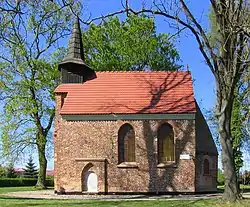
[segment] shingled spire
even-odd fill
[[[71,38],[69,42],[68,54],[65,56],[61,63],[59,63],[59,70],[61,71],[62,79],[62,83],[82,83],[88,80],[95,78],[95,74],[93,70],[88,66],[85,64],[84,59],[82,36],[80,26],[79,18],[77,17],[73,25],[73,29]]]

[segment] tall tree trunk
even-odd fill
[[[238,189],[236,173],[234,162],[233,150],[231,132],[230,127],[232,107],[233,105],[233,100],[228,100],[222,99],[221,102],[221,106],[219,112],[220,113],[218,118],[219,120],[219,129],[220,141],[222,149],[222,164],[224,172],[225,180],[225,188],[223,196],[224,199],[231,201],[235,201],[240,198],[239,189]]]
[[[39,135],[39,137],[37,141],[38,154],[39,158],[39,167],[38,178],[36,186],[37,187],[44,189],[46,188],[46,176],[47,160],[45,155],[46,143],[46,137],[43,135]]]

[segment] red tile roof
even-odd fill
[[[14,168],[14,172],[19,173],[23,173],[24,171],[24,169],[22,168]]]
[[[53,170],[49,169],[46,169],[46,175],[49,176],[54,176],[54,170],[52,169]]]
[[[63,84],[58,86],[55,92],[58,93],[67,92],[67,96],[60,112],[60,114],[123,114],[130,114],[137,113],[139,114],[152,113],[156,114],[161,113],[192,113],[196,111],[195,103],[192,84],[192,80],[190,72],[162,72],[96,72],[97,78],[84,83],[85,84]]]

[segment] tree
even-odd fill
[[[236,92],[235,90],[235,95],[232,112],[231,126],[230,130],[232,135],[232,139],[233,151],[234,162],[237,178],[239,183],[240,170],[243,166],[244,162],[243,158],[244,146],[248,146],[249,142],[249,138],[247,134],[248,133],[243,132],[245,131],[245,113],[243,106],[245,105],[244,100],[244,95],[240,91],[238,86]],[[212,129],[213,135],[214,137],[218,138],[218,121],[215,116],[215,109],[211,109],[213,110],[208,111],[206,115],[209,122],[210,128]],[[217,148],[220,148],[220,145],[217,141]]]
[[[6,167],[4,167],[0,166],[0,178],[6,177]]]
[[[175,1],[175,0],[170,1],[154,0],[150,8],[146,8],[145,4],[141,10],[135,10],[129,6],[129,0],[125,0],[124,4],[124,9],[101,17],[103,18],[123,13],[139,15],[143,13],[162,16],[166,18],[171,23],[175,23],[176,29],[188,28],[190,32],[194,35],[195,39],[198,43],[199,49],[215,78],[216,84],[216,96],[217,98],[216,113],[218,120],[220,142],[222,149],[222,162],[225,179],[225,188],[223,198],[229,201],[235,201],[240,198],[235,169],[233,147],[231,131],[231,121],[234,98],[234,93],[238,83],[244,73],[249,66],[250,61],[249,56],[249,45],[250,41],[249,28],[249,19],[244,18],[249,12],[249,1],[237,0],[210,0],[211,6],[215,13],[215,20],[218,28],[217,32],[220,36],[217,49],[212,46],[209,40],[209,36],[192,12],[187,4],[184,0]],[[96,20],[97,18],[91,20]]]
[[[224,174],[222,170],[220,169],[218,169],[217,175],[217,179],[218,185],[224,185],[225,179],[224,178]]]
[[[38,174],[35,164],[33,161],[32,157],[30,155],[30,157],[24,169],[24,177],[29,178],[37,178],[37,174]]]
[[[232,109],[231,131],[233,147],[233,153],[235,168],[237,177],[239,179],[240,169],[243,165],[243,146],[248,143],[248,136],[245,132],[245,126],[249,124],[249,120],[245,118],[249,113],[249,86],[250,82],[248,76],[249,78],[250,71],[246,70],[239,81],[235,89],[234,94],[234,99]],[[209,39],[211,44],[215,51],[219,52],[220,50],[221,35],[217,32],[219,28],[216,22],[216,17],[215,12],[211,9],[210,16],[210,30]],[[245,16],[246,20],[249,16]]]
[[[13,178],[17,177],[16,173],[15,172],[13,163],[12,162],[7,166],[6,171],[6,177],[9,178]]]
[[[86,63],[97,71],[110,70],[142,70],[146,69],[157,70],[177,70],[181,67],[177,63],[180,59],[177,51],[170,39],[171,38],[169,34],[156,34],[156,27],[153,19],[145,16],[139,16],[131,15],[123,21],[119,21],[118,17],[110,17],[107,22],[104,19],[100,25],[91,24],[88,30],[83,33],[83,41],[86,57]]]
[[[244,170],[246,171],[242,172],[241,177],[242,184],[247,185],[249,185],[250,183],[250,171]]]
[[[32,146],[37,148],[39,163],[39,170],[37,186],[45,188],[46,169],[47,165],[46,152],[46,147],[51,141],[51,128],[53,121],[55,108],[53,91],[58,84],[58,80],[59,74],[57,68],[57,64],[61,57],[63,50],[59,50],[57,43],[61,39],[69,35],[68,31],[71,24],[71,14],[67,6],[60,6],[49,1],[22,1],[18,7],[22,13],[18,13],[10,11],[2,11],[0,14],[0,91],[1,104],[5,107],[1,111],[1,129],[4,154],[7,155],[18,156],[28,148]],[[1,1],[0,6],[10,5],[8,1]]]

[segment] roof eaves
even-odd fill
[[[84,114],[62,114],[62,118],[69,121],[107,121],[126,120],[194,120],[195,118],[195,112],[191,113],[175,114],[90,114],[92,115]]]

